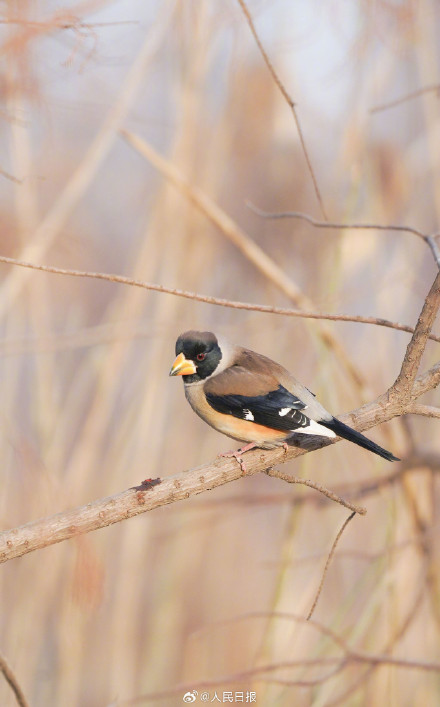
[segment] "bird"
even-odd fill
[[[311,436],[330,439],[339,436],[390,461],[400,461],[397,457],[329,413],[318,401],[313,393],[303,385],[284,367],[267,357],[246,348],[234,345],[211,332],[190,330],[183,333],[177,338],[175,349],[176,357],[170,371],[169,376],[182,376],[186,398],[195,413],[214,429],[234,439],[248,443],[237,451],[226,453],[220,456],[234,456],[246,472],[241,454],[255,447],[266,449],[282,446],[287,450],[287,441],[295,439],[299,445]]]

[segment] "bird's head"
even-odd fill
[[[204,380],[213,374],[217,369],[222,358],[222,352],[217,338],[212,332],[200,332],[191,330],[180,335],[177,340],[175,349],[176,353],[176,358],[170,370],[170,376],[183,376],[184,384],[190,384],[199,382]]]

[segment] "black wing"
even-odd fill
[[[240,395],[228,394],[223,395],[207,392],[206,397],[209,404],[218,412],[231,415],[238,418],[248,420],[264,426],[283,431],[292,431],[298,428],[307,427],[310,422],[309,418],[300,411],[308,406],[281,385],[277,389],[262,395],[252,397]]]

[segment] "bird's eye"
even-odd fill
[[[205,358],[205,353],[198,353],[196,357],[198,361],[203,361]]]

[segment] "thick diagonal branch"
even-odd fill
[[[407,401],[411,394],[413,386],[420,364],[421,359],[429,336],[440,306],[440,272],[438,272],[431,288],[426,298],[415,329],[407,348],[401,368],[400,372],[390,391],[390,398],[397,398]]]
[[[218,460],[166,479],[155,487],[141,486],[129,489],[114,496],[94,501],[86,505],[0,533],[0,563],[87,532],[99,529],[162,506],[200,494],[237,479],[243,475],[240,466],[232,459]],[[340,416],[341,420],[360,430],[367,429],[405,413],[406,409],[401,400],[392,400],[387,393],[347,415]],[[307,451],[296,448],[267,450],[257,449],[246,454],[247,475],[258,473],[328,444],[327,440],[317,440]],[[408,409],[412,406],[414,398],[436,387],[440,381],[440,363],[416,379]]]

